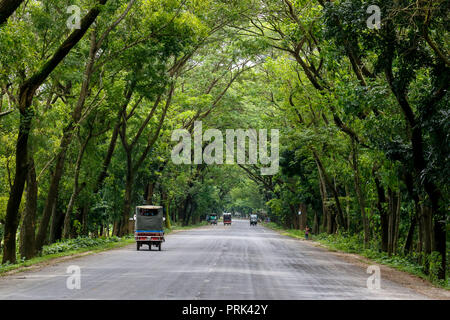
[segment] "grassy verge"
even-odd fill
[[[376,262],[419,277],[429,282],[438,287],[450,290],[450,286],[448,281],[438,280],[434,275],[428,275],[424,273],[424,267],[418,263],[418,255],[397,255],[389,256],[385,253],[375,249],[377,246],[373,244],[369,249],[363,247],[363,240],[361,235],[353,235],[337,234],[329,235],[325,233],[309,236],[309,239],[318,242],[329,250],[334,251],[357,254]],[[274,223],[270,222],[262,225],[279,232],[284,235],[300,239],[304,239],[305,236],[304,231],[293,229],[285,229]]]
[[[170,229],[166,229],[164,233],[169,234],[173,231],[182,230],[187,230],[199,227],[208,225],[208,222],[204,221],[201,222],[196,224],[185,226],[180,225],[182,224],[176,223],[172,223],[172,228]]]
[[[25,260],[18,257],[16,264],[0,264],[0,275],[13,270],[38,264],[62,257],[71,256],[86,252],[98,252],[121,247],[128,245],[134,242],[134,237],[130,236],[128,236],[121,238],[116,237],[104,238],[93,238],[81,237],[55,243],[44,247],[41,255],[28,260]]]
[[[49,262],[54,259],[76,255],[86,252],[94,253],[126,246],[135,242],[133,234],[122,238],[115,237],[103,238],[97,238],[79,237],[79,238],[62,241],[43,247],[42,255],[26,260],[21,259],[19,255],[17,258],[17,263],[13,264],[0,264],[0,276],[10,271],[42,263]],[[178,224],[172,224],[172,228],[164,230],[166,235],[177,230],[186,230],[195,228],[206,225],[208,223],[204,221],[197,224],[186,226],[182,226]],[[2,258],[0,254],[0,262]]]

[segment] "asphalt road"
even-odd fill
[[[0,278],[0,299],[124,299],[128,300],[147,299],[189,299],[247,300],[260,299],[275,300],[322,299],[427,299],[409,289],[383,279],[381,273],[381,289],[368,289],[366,283],[368,276],[366,270],[344,261],[323,249],[311,246],[305,242],[282,236],[275,232],[260,226],[250,227],[249,222],[234,220],[231,227],[220,224],[176,233],[167,236],[161,251],[148,251],[146,245],[138,252],[135,245],[77,258],[46,267],[38,271],[27,271]],[[80,289],[68,289],[66,283],[69,276],[66,269],[72,265],[80,266]]]

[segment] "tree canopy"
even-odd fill
[[[236,212],[246,215],[256,212],[285,227],[299,229],[311,226],[314,233],[357,235],[365,246],[392,255],[412,256],[425,270],[444,280],[448,269],[448,239],[450,115],[448,87],[450,82],[448,1],[332,0],[155,0],[23,1],[0,0],[0,231],[2,238],[2,262],[14,263],[18,257],[28,259],[40,253],[43,245],[81,235],[94,237],[127,234],[134,206],[145,203],[165,206],[167,227],[174,223],[195,224],[211,213]],[[279,130],[279,171],[273,175],[261,175],[261,164],[174,164],[171,158],[173,130],[184,129],[192,135],[195,121],[201,121],[203,132],[209,129]],[[80,7],[80,28],[68,28],[68,6]],[[369,22],[376,18],[369,7],[379,10],[380,24],[370,28]]]

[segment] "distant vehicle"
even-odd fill
[[[212,226],[212,224],[217,225],[217,215],[213,214],[209,216],[209,222]]]
[[[231,213],[224,213],[223,216],[223,221],[224,225],[231,225],[231,221],[232,221],[231,217]]]
[[[250,225],[256,226],[258,221],[258,216],[255,214],[251,214],[250,217]]]
[[[149,246],[149,251],[154,246],[158,247],[158,251],[161,251],[161,244],[165,241],[164,236],[164,226],[163,207],[159,206],[146,205],[142,206],[137,206],[136,209],[135,232],[135,238],[138,252],[141,246],[145,244]]]

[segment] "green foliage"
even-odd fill
[[[134,206],[150,201],[167,208],[174,226],[196,224],[207,214],[228,211],[245,213],[261,212],[299,236],[297,211],[300,206],[307,211],[307,224],[322,232],[329,228],[323,222],[332,219],[330,235],[319,234],[318,239],[337,249],[379,257],[383,213],[393,215],[395,195],[400,195],[397,255],[382,258],[388,263],[405,266],[416,272],[417,262],[429,266],[430,277],[435,275],[439,266],[436,253],[422,259],[416,250],[423,249],[417,226],[412,232],[411,257],[401,255],[413,218],[432,207],[435,221],[448,221],[450,131],[448,86],[450,79],[448,60],[448,1],[433,1],[428,8],[420,1],[358,0],[320,1],[297,0],[281,1],[148,0],[135,2],[120,22],[129,2],[124,0],[107,1],[94,24],[38,89],[24,117],[32,123],[28,146],[36,167],[38,191],[35,226],[41,221],[57,159],[64,158],[55,210],[61,216],[65,214],[70,199],[74,199],[70,222],[71,235],[88,234],[96,240],[78,238],[53,244],[44,249],[54,253],[103,244],[96,237],[100,230],[112,232],[132,215]],[[18,95],[24,82],[43,67],[71,32],[66,26],[65,8],[76,3],[85,13],[93,6],[93,1],[28,1],[0,30],[0,114],[7,109],[14,111],[0,118],[0,233],[3,228],[7,204],[16,172],[15,164],[16,144],[19,126]],[[176,129],[191,129],[195,120],[203,122],[203,129],[280,129],[280,170],[275,176],[260,176],[260,165],[176,165],[171,162],[172,132]],[[367,28],[367,7],[374,4],[381,7],[383,19],[380,31]],[[86,77],[90,51],[96,48],[91,73]],[[340,208],[346,225],[336,227],[335,216]],[[81,119],[74,120],[74,110],[81,104]],[[70,141],[62,156],[62,143],[69,133]],[[25,191],[19,212],[24,212],[27,196]],[[364,220],[368,223],[367,234],[362,234]],[[440,198],[433,203],[431,195]]]
[[[110,243],[114,243],[120,241],[121,239],[117,237],[100,238],[78,237],[76,238],[58,242],[48,245],[44,246],[42,250],[42,255],[47,255],[64,252],[75,250],[82,248],[94,248],[98,246],[103,246]]]

